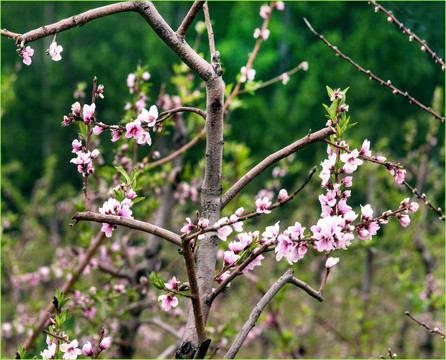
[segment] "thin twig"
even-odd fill
[[[207,30],[209,42],[209,47],[211,55],[211,60],[214,56],[215,52],[215,47],[214,36],[212,28],[212,26],[209,14],[208,2],[206,1],[203,5],[203,10],[205,18],[205,22]]]
[[[402,91],[398,89],[392,85],[390,80],[386,81],[383,80],[374,75],[370,70],[366,70],[345,55],[329,42],[323,36],[316,32],[307,19],[304,18],[304,20],[309,29],[321,40],[328,46],[335,51],[338,56],[347,61],[351,64],[361,72],[368,75],[370,79],[374,80],[386,87],[392,90],[392,93],[396,95],[400,95],[408,99],[410,103],[413,103],[436,118],[442,122],[445,122],[445,118],[438,114],[434,112],[431,108],[424,105],[414,98],[407,93]]]
[[[416,40],[421,46],[421,51],[427,52],[433,58],[434,58],[436,63],[439,63],[443,72],[445,71],[445,65],[444,61],[440,58],[430,49],[425,40],[421,40],[416,34],[412,32],[407,28],[399,21],[396,18],[391,11],[386,10],[384,7],[374,1],[369,1],[369,4],[375,6],[375,12],[380,11],[384,13],[388,16],[388,21],[395,23],[402,31],[405,34],[409,35],[409,41]]]
[[[294,277],[293,277],[288,281],[292,284],[300,288],[319,301],[323,303],[324,299],[321,293],[312,288],[306,283]]]
[[[171,326],[160,319],[158,318],[149,318],[151,319],[142,320],[141,319],[140,324],[150,324],[155,325],[176,337],[178,339],[182,338],[181,337],[178,331]]]
[[[288,75],[288,76],[292,75],[304,67],[304,63],[300,63],[299,65],[292,69],[267,81],[263,82],[253,89],[244,89],[239,91],[237,95],[240,95],[247,92],[255,91],[261,88],[263,88],[279,81],[282,81],[284,74]]]
[[[404,180],[403,182],[404,186],[408,188],[410,190],[420,199],[435,212],[439,215],[440,215],[439,220],[445,221],[445,216],[440,207],[437,208],[436,209],[428,199],[427,201],[426,194],[420,194],[417,189],[412,187]]]
[[[196,16],[203,5],[205,1],[195,1],[184,19],[179,27],[176,32],[178,36],[184,38],[188,29],[193,22]]]
[[[222,196],[221,207],[223,209],[243,188],[257,176],[272,164],[314,142],[319,141],[334,133],[331,128],[325,128],[314,133],[311,133],[297,141],[268,156],[253,168],[240,179]]]
[[[442,339],[445,339],[445,333],[436,327],[433,329],[427,325],[417,320],[407,311],[405,311],[405,315],[406,315],[412,320],[419,325],[423,327],[429,331],[429,332],[434,333],[442,337]]]
[[[149,163],[146,164],[146,167],[151,168],[159,166],[171,161],[180,155],[193,146],[203,137],[206,132],[206,128],[203,128],[198,135],[186,144],[174,152],[163,158],[153,162]]]
[[[128,228],[134,229],[149,233],[160,237],[178,246],[181,246],[181,241],[180,236],[170,231],[152,224],[138,220],[122,217],[117,215],[113,215],[103,214],[92,212],[77,212],[72,218],[77,222],[82,220],[87,221],[93,221],[101,223],[105,223],[124,226]]]
[[[242,328],[237,335],[228,351],[224,356],[224,359],[233,359],[237,354],[250,331],[254,326],[262,312],[265,308],[272,300],[279,290],[288,283],[291,279],[294,271],[290,268],[274,283],[266,293],[260,300],[253,309],[250,314],[248,319],[245,323]]]
[[[59,339],[69,344],[70,342],[69,340],[63,337],[50,332],[50,331],[45,330],[44,328],[42,331],[42,332],[57,339]]]

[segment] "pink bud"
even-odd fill
[[[111,337],[105,337],[101,342],[99,347],[100,347],[101,350],[105,350],[111,346]]]

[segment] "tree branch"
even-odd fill
[[[125,1],[114,4],[108,5],[87,11],[83,13],[64,19],[52,24],[46,25],[34,30],[29,31],[23,34],[6,33],[2,29],[1,35],[10,37],[16,39],[16,44],[20,44],[21,47],[26,43],[34,41],[45,37],[54,34],[79,26],[81,26],[92,20],[117,13],[131,11],[136,11],[134,3]]]
[[[413,103],[436,118],[442,122],[445,122],[445,118],[434,112],[431,108],[427,107],[408,94],[407,92],[403,92],[392,85],[390,80],[386,81],[383,80],[374,75],[370,70],[366,70],[345,55],[329,42],[323,36],[316,32],[307,19],[304,18],[305,23],[312,32],[316,36],[321,40],[328,46],[335,51],[337,55],[351,64],[361,72],[368,75],[370,79],[378,82],[382,85],[392,90],[392,93],[396,95],[400,95],[408,99],[412,103]]]
[[[288,282],[300,288],[319,301],[323,303],[324,299],[320,292],[312,288],[306,283],[294,277],[290,277],[292,278]]]
[[[156,235],[178,246],[181,246],[181,240],[180,236],[170,231],[152,224],[145,222],[129,218],[125,218],[120,216],[114,215],[109,215],[91,212],[77,212],[72,218],[77,222],[82,220],[99,222],[100,223],[106,223],[123,226]]]
[[[203,59],[187,44],[183,38],[173,31],[156,9],[152,3],[147,1],[135,1],[133,3],[137,10],[160,38],[176,53],[178,57],[198,75],[202,80],[206,81],[212,79],[214,76],[214,72],[210,64]]]
[[[268,167],[274,163],[289,155],[314,142],[319,141],[334,133],[330,128],[325,128],[312,134],[310,133],[303,138],[272,154],[267,157],[253,168],[232,186],[222,197],[222,209],[251,181]]]
[[[213,32],[210,18],[209,13],[208,2],[206,1],[203,6],[203,9],[205,17],[205,22],[208,34],[209,46],[211,56],[211,60],[214,56],[215,52],[215,47],[214,36]]]
[[[290,268],[276,281],[261,299],[253,309],[250,314],[248,319],[238,334],[230,348],[226,354],[225,353],[224,359],[233,359],[238,352],[246,338],[249,332],[254,326],[260,315],[265,308],[271,301],[281,288],[287,284],[292,279],[293,270]]]
[[[193,22],[196,16],[201,8],[205,2],[203,1],[195,1],[194,3],[179,27],[176,32],[178,36],[184,38],[188,29]]]

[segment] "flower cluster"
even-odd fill
[[[95,118],[94,113],[95,115],[96,106],[94,103],[90,105],[86,104],[82,107],[79,102],[74,102],[71,107],[71,112],[68,116],[64,116],[64,119],[61,126],[66,126],[70,125],[74,121],[80,121],[85,123],[85,125],[89,125]],[[97,92],[99,96],[103,97],[103,85],[99,85]]]
[[[179,304],[178,299],[174,294],[169,294],[167,295],[162,295],[158,297],[158,302],[159,300],[161,302],[161,306],[166,312],[170,310],[172,306],[173,307],[175,307]],[[174,275],[168,282],[164,284],[165,288],[168,290],[178,290],[178,286],[180,282]]]
[[[240,79],[239,81],[242,83],[246,82],[246,80],[251,81],[253,81],[255,77],[256,72],[254,69],[250,68],[248,69],[247,67],[243,66],[240,71],[241,74]]]
[[[75,139],[72,143],[73,148],[72,152],[78,156],[76,158],[72,158],[70,162],[79,166],[77,168],[79,173],[81,173],[84,177],[90,175],[94,173],[94,167],[91,161],[99,156],[99,150],[95,149],[92,151],[87,151],[85,147],[83,147],[81,141]]]
[[[158,116],[158,109],[154,104],[149,111],[143,108],[137,119],[132,122],[126,124],[126,131],[125,138],[133,138],[141,145],[146,144],[151,145],[151,139],[150,134],[147,130],[146,132],[142,126],[143,122],[147,127],[154,127],[156,124],[156,120]],[[116,136],[119,138],[122,134],[117,134],[115,130],[113,130],[113,141],[117,141]]]
[[[133,204],[132,199],[127,197],[121,202],[113,198],[108,199],[103,205],[103,207],[99,209],[99,213],[104,214],[112,215],[116,215],[128,218],[133,218],[132,214],[132,210],[129,209]],[[117,225],[105,223],[103,223],[101,230],[107,237],[111,237],[113,230],[117,229]]]

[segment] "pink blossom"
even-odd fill
[[[178,288],[178,284],[180,284],[180,281],[174,276],[167,282],[169,283],[165,283],[165,285],[166,289],[171,290],[176,289]]]
[[[89,151],[85,153],[81,151],[76,152],[77,158],[73,158],[70,162],[75,164],[78,165],[78,172],[82,174],[84,177],[90,175],[94,172],[94,169],[92,165],[92,159],[98,156],[99,152],[96,148],[94,152],[89,152]]]
[[[112,132],[112,137],[111,141],[114,142],[118,141],[122,135],[123,134],[123,130],[119,129],[115,129],[111,130]]]
[[[253,237],[251,233],[241,233],[243,234],[239,234],[237,237],[241,244],[242,244],[243,248],[244,249],[248,248],[251,244],[253,240]]]
[[[246,82],[247,78],[249,81],[253,81],[255,77],[256,71],[253,69],[252,68],[248,69],[244,66],[243,66],[240,71],[241,73],[240,82],[242,83]]]
[[[337,201],[336,194],[336,192],[332,190],[328,190],[326,195],[321,194],[320,196],[319,194],[319,200],[321,204],[321,206],[325,206],[327,205],[331,207],[335,206]]]
[[[360,165],[364,162],[362,160],[358,158],[359,153],[357,149],[356,149],[350,152],[350,154],[346,153],[342,154],[341,155],[340,157],[341,161],[345,163],[343,170],[347,173],[351,173],[355,171],[359,165]]]
[[[101,97],[99,98],[104,99],[103,90],[104,92],[104,85],[100,84],[97,88],[95,95],[97,97]]]
[[[302,70],[307,71],[309,67],[309,65],[307,61],[305,61],[300,64],[300,65],[302,69]]]
[[[90,307],[92,308],[82,310],[82,314],[84,317],[85,318],[89,319],[93,318],[96,312],[96,308],[94,307]]]
[[[34,53],[34,49],[33,49],[29,46],[28,45],[24,51],[23,51],[22,55],[24,64],[29,66],[32,62],[31,55],[32,57]]]
[[[410,223],[410,217],[407,215],[399,213],[397,216],[399,220],[402,227],[407,227]]]
[[[226,241],[227,240],[227,236],[229,236],[232,232],[233,231],[231,227],[227,225],[221,227],[221,223],[222,224],[228,221],[228,219],[229,218],[225,217],[221,219],[220,218],[218,222],[214,224],[214,227],[217,231],[217,235],[222,241]]]
[[[168,294],[170,295],[162,295],[158,297],[158,301],[161,301],[161,306],[166,312],[169,311],[171,307],[176,307],[178,304],[178,299],[172,294]]]
[[[125,136],[127,137],[125,138],[131,138],[133,137],[135,139],[139,138],[144,131],[142,127],[141,128],[141,123],[138,119],[133,122],[126,124],[126,129],[127,131]]]
[[[236,221],[238,220],[238,216],[235,214],[233,214],[232,216],[231,214],[230,221],[233,223],[231,224],[235,231],[240,232],[244,231],[243,230],[243,222],[241,221]]]
[[[397,169],[395,173],[395,180],[398,184],[402,184],[405,178],[406,170],[404,169]]]
[[[344,95],[344,93],[339,89],[335,90],[334,89],[333,93],[330,98],[330,101],[335,101],[335,99],[342,99]]]
[[[156,106],[154,105],[153,104],[148,112],[146,109],[142,109],[142,110],[141,114],[139,114],[137,119],[141,121],[142,122],[147,122],[149,127],[153,127],[156,123],[156,119],[158,118],[158,110]]]
[[[270,6],[263,5],[265,6],[261,6],[260,11],[260,16],[265,19],[270,15],[271,11],[269,7]]]
[[[143,93],[140,98],[136,101],[135,106],[135,107],[137,110],[141,110],[145,108],[146,104],[146,97]]]
[[[229,243],[228,248],[235,254],[237,254],[241,252],[245,248],[244,244],[240,241],[231,241],[233,242]]]
[[[256,266],[261,266],[261,260],[265,259],[263,258],[265,257],[261,254],[260,254],[245,267],[242,271],[242,272],[245,276],[248,271],[252,271]]]
[[[411,202],[409,206],[409,210],[412,212],[416,212],[418,209],[419,208],[419,204],[416,202]]]
[[[93,350],[92,346],[90,342],[86,342],[82,348],[82,351],[84,355],[89,357],[93,356]]]
[[[365,204],[367,205],[363,206],[361,204],[361,208],[362,220],[368,221],[373,219],[373,210],[370,204]]]
[[[131,188],[128,191],[128,192],[126,197],[131,200],[135,199],[137,196],[136,192]]]
[[[216,280],[220,285],[228,276],[229,278],[230,273],[231,272],[228,271],[224,272],[221,276],[216,279]],[[229,287],[230,285],[231,284],[226,285]]]
[[[77,359],[77,356],[82,354],[81,350],[77,348],[79,344],[77,340],[75,339],[68,344],[68,343],[62,343],[60,346],[60,350],[65,353],[63,357],[61,358],[66,359]]]
[[[57,45],[57,42],[52,42],[49,49],[48,48],[48,52],[51,57],[53,61],[58,61],[62,59],[61,55],[59,54],[63,51],[63,47],[61,45]]]
[[[284,256],[287,257],[288,253],[292,250],[293,244],[293,243],[289,237],[283,234],[280,234],[277,239],[277,244],[275,248],[276,256],[276,261],[280,261]]]
[[[130,93],[133,93],[133,89],[135,85],[136,79],[136,75],[132,73],[129,73],[127,77],[127,86],[129,87]]]
[[[78,153],[76,152],[82,151],[82,142],[76,139],[74,141],[73,139],[72,145],[73,149],[72,152],[74,153]]]
[[[52,343],[49,347],[50,348],[46,349],[42,352],[40,354],[42,357],[42,359],[53,359],[55,358],[56,346],[57,346],[56,343]]]
[[[181,229],[180,231],[183,233],[189,234],[195,227],[195,225],[190,221],[192,220],[188,217],[187,216],[186,221],[187,221]]]
[[[288,194],[286,190],[285,189],[281,189],[279,192],[278,197],[278,201],[281,202],[286,201],[288,198]]]
[[[329,269],[335,265],[339,262],[339,258],[337,258],[329,257],[326,261],[325,266],[328,270]]]
[[[324,187],[328,184],[333,170],[336,162],[336,155],[337,154],[333,153],[329,156],[329,158],[325,160],[321,163],[322,169],[322,170],[319,176],[322,180],[322,187]]]
[[[319,219],[317,225],[312,226],[311,230],[313,233],[313,238],[318,241],[316,244],[316,249],[321,252],[325,250],[329,251],[333,250],[334,246],[334,236],[340,233],[344,224],[344,220],[336,216],[329,216],[324,218]]]
[[[308,247],[306,244],[300,243],[294,245],[289,253],[286,258],[289,264],[291,265],[299,260],[303,258],[307,251]]]
[[[141,145],[142,145],[146,144],[150,146],[152,143],[151,137],[149,132],[145,131],[143,131],[140,136],[136,139],[138,144]]]
[[[304,237],[304,232],[306,228],[301,226],[302,225],[298,222],[294,222],[296,223],[292,226],[289,226],[286,231],[289,237],[293,240],[302,240]]]
[[[90,120],[94,119],[95,105],[94,103],[90,105],[85,104],[83,108],[83,115],[84,121],[87,125],[88,124]]]
[[[284,73],[280,75],[280,79],[281,79],[283,85],[285,85],[289,82],[290,78],[288,74],[286,73]]]
[[[352,185],[352,176],[347,176],[343,178],[342,182],[345,187],[351,187]]]
[[[239,217],[243,214],[244,210],[244,209],[245,208],[241,207],[239,208],[235,211],[235,215]]]
[[[101,232],[104,232],[106,237],[110,237],[112,236],[112,232],[116,229],[116,225],[109,224],[107,223],[103,223],[102,225]]]
[[[151,78],[151,74],[148,72],[144,72],[142,75],[142,79],[146,81],[147,81]]]
[[[209,226],[209,220],[206,218],[200,218],[198,221],[198,227],[202,229],[203,229]]]
[[[240,257],[241,256],[236,254],[232,251],[225,251],[224,254],[224,259],[225,265],[233,265]]]
[[[101,341],[99,346],[101,350],[105,350],[109,348],[111,345],[111,337],[106,337],[101,340],[103,341]]]
[[[371,156],[370,145],[370,141],[366,140],[365,139],[362,145],[361,149],[359,153],[361,155],[367,156]]]
[[[256,205],[256,212],[259,213],[263,213],[268,214],[272,211],[267,208],[272,205],[271,201],[269,201],[268,197],[264,197],[261,199],[257,199],[255,203]]]
[[[262,31],[261,29],[257,28],[256,27],[253,37],[257,39],[258,38],[260,37],[266,41],[270,34],[270,30],[269,29],[265,29]]]
[[[71,109],[72,113],[76,116],[80,116],[81,114],[81,106],[79,102],[74,102],[76,103],[72,104]]]
[[[266,227],[265,231],[262,234],[263,239],[262,240],[266,242],[266,241],[274,239],[279,235],[280,231],[279,224],[279,220],[275,225]]]
[[[127,102],[124,108],[126,110],[131,110],[133,107],[131,103],[129,102]]]
[[[98,135],[102,133],[104,130],[105,129],[101,126],[96,125],[93,129],[93,133],[94,135]]]
[[[283,11],[285,7],[285,5],[283,1],[277,1],[275,5],[276,9],[280,11]]]

